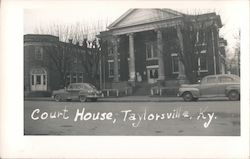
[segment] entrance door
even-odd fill
[[[47,74],[45,70],[43,69],[33,69],[31,72],[31,91],[46,91],[47,89]]]
[[[153,65],[155,66],[147,66],[147,75],[148,83],[152,83],[150,84],[155,83],[156,83],[158,79],[158,65]]]

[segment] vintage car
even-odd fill
[[[240,78],[235,75],[222,74],[218,75],[212,75],[206,76],[197,84],[184,84],[180,86],[179,91],[177,95],[178,96],[182,97],[185,101],[196,101],[199,99],[197,98],[206,97],[228,97],[230,101],[231,100],[239,100],[240,98]]]
[[[82,101],[80,102],[84,102],[88,100],[89,99],[92,101],[97,101],[98,98],[102,97],[102,92],[97,90],[95,86],[89,83],[72,83],[67,86],[69,87],[66,87],[63,89],[56,90],[52,92],[52,98],[56,100],[56,101],[69,100],[76,99]]]

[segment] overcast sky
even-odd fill
[[[64,24],[73,25],[79,23],[89,25],[94,25],[98,22],[103,22],[104,24],[111,23],[125,12],[130,8],[144,7],[148,8],[152,7],[169,8],[180,11],[184,13],[203,12],[212,12],[214,11],[221,16],[221,19],[224,26],[220,30],[220,35],[224,37],[228,42],[228,47],[231,51],[235,44],[235,36],[238,32],[242,24],[244,24],[242,16],[244,14],[243,9],[242,3],[235,3],[238,1],[221,1],[217,3],[216,1],[210,1],[203,3],[198,4],[196,0],[195,3],[180,3],[180,1],[176,1],[179,3],[169,2],[165,2],[161,1],[157,3],[150,4],[144,3],[143,5],[140,3],[133,4],[111,3],[98,3],[94,1],[94,3],[77,2],[68,4],[63,2],[62,5],[56,7],[52,5],[47,5],[47,7],[26,9],[24,11],[24,34],[30,34],[34,33],[35,28],[40,27],[46,27],[51,24]]]

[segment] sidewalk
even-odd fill
[[[157,96],[123,96],[119,97],[108,97],[100,98],[99,97],[98,102],[183,102],[183,99],[180,97],[175,97]],[[23,100],[28,101],[55,101],[50,97],[27,97]],[[211,101],[221,101],[221,100],[225,101],[226,100],[227,102],[227,98],[223,97],[224,98],[212,98],[206,99],[208,98],[199,99],[199,101],[204,101],[202,100]]]
[[[110,97],[98,98],[98,102],[167,102],[182,101],[182,98],[176,97],[167,97],[161,96],[163,97],[157,96],[123,96],[119,97]],[[23,99],[25,100],[28,101],[53,101],[55,100],[50,97],[27,97]]]

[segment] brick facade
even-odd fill
[[[35,92],[47,92],[48,95],[54,90],[65,87],[68,83],[83,82],[87,82],[87,75],[85,71],[83,66],[84,58],[86,53],[86,49],[81,46],[70,43],[67,43],[59,41],[59,38],[51,35],[42,35],[31,34],[27,35],[24,35],[24,90],[26,93],[26,95],[31,94]],[[63,57],[67,58],[68,62],[54,61]],[[65,70],[61,72],[66,72],[65,79],[61,79],[64,78],[59,70],[60,68]],[[59,67],[58,64],[62,64],[68,65]],[[68,54],[66,55],[62,54]],[[67,69],[64,68],[67,67]]]

